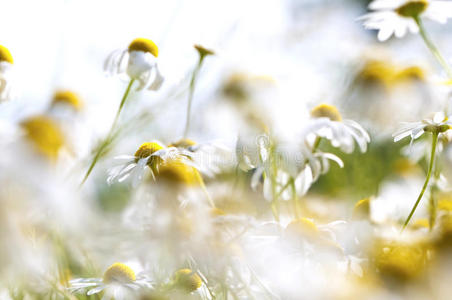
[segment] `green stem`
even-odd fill
[[[190,82],[188,100],[187,109],[186,122],[183,137],[186,138],[189,130],[190,124],[191,109],[194,93],[196,81],[197,77],[202,65],[204,56],[201,55],[199,59],[198,63],[192,74],[191,80]]]
[[[424,41],[426,45],[446,72],[450,80],[451,78],[452,80],[452,70],[451,68],[438,49],[431,40],[428,35],[426,31],[422,21],[420,17],[414,17],[414,19],[417,24],[419,28],[420,34]]]
[[[112,138],[115,128],[119,119],[120,114],[127,99],[135,79],[131,79],[123,96],[111,127],[107,135],[107,136],[103,141],[96,153],[80,185],[81,186],[83,185],[88,178],[97,162]]]
[[[294,208],[294,212],[296,220],[301,218],[298,207],[298,200],[296,192],[295,182],[293,178],[292,178],[289,180],[292,192],[292,197]]]
[[[438,139],[438,132],[434,132],[433,135],[432,143],[431,156],[427,174],[425,182],[419,195],[411,211],[404,224],[402,228],[402,232],[408,224],[416,209],[427,187],[431,176],[435,158],[436,148],[437,143]]]

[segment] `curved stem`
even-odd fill
[[[438,49],[431,40],[428,35],[426,31],[422,21],[419,16],[414,18],[414,19],[417,24],[419,28],[420,34],[424,41],[426,45],[446,72],[450,80],[451,78],[452,80],[452,70],[451,68]]]
[[[112,137],[121,112],[130,92],[132,86],[135,80],[136,79],[131,79],[123,96],[121,100],[120,105],[115,116],[115,118],[109,131],[106,138],[105,138],[100,146],[97,151],[80,185],[81,186],[83,185],[88,178],[101,155],[104,151],[105,149],[108,145]]]
[[[435,158],[436,147],[438,139],[438,132],[434,132],[436,133],[433,133],[432,145],[430,161],[427,174],[426,179],[422,188],[421,192],[418,197],[412,209],[403,226],[402,231],[403,231],[408,224],[422,198],[423,194],[424,194],[429,182],[431,176]]]
[[[191,107],[193,99],[196,81],[199,71],[201,68],[203,60],[203,56],[200,56],[200,58],[197,65],[192,74],[191,80],[190,82],[188,100],[187,109],[186,122],[184,131],[183,138],[186,138],[189,130],[190,125]]]

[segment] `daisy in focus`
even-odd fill
[[[105,72],[110,76],[118,74],[126,74],[133,80],[137,80],[139,83],[137,90],[147,89],[152,90],[158,90],[164,82],[164,78],[158,69],[157,59],[159,52],[157,45],[151,40],[143,38],[137,38],[129,44],[128,49],[120,49],[116,50],[109,55],[105,62],[104,67]]]
[[[426,132],[441,134],[445,132],[450,129],[451,123],[446,115],[442,112],[436,112],[432,118],[428,118],[421,121],[415,122],[404,123],[402,127],[397,131],[393,134],[394,142],[397,142],[406,137],[409,136],[411,137],[411,142],[420,137]]]
[[[187,168],[194,168],[194,167],[189,159],[191,153],[188,151],[174,147],[165,147],[156,142],[148,142],[143,144],[142,144],[133,156],[127,155],[116,157],[116,159],[122,161],[121,165],[113,168],[109,171],[109,175],[107,182],[110,184],[115,181],[122,182],[130,177],[134,186],[137,186],[142,179],[148,166],[154,180],[160,172],[168,169],[167,165],[170,163],[180,165],[180,167],[176,167],[179,171],[184,165]],[[167,174],[169,171],[163,173]]]
[[[12,85],[11,81],[13,65],[14,61],[12,56],[9,50],[5,46],[0,45],[0,103],[5,102],[9,100],[13,97],[12,92]]]
[[[312,119],[306,129],[306,134],[307,138],[313,134],[320,138],[324,138],[330,141],[333,147],[339,148],[346,153],[351,153],[354,149],[354,142],[356,142],[363,153],[367,151],[367,145],[370,141],[370,137],[360,124],[352,120],[343,120],[341,115],[336,107],[328,104],[320,104],[312,109],[311,114]],[[316,148],[319,141],[317,137],[313,147]]]
[[[78,293],[86,289],[88,290],[86,294],[88,296],[97,294],[103,292],[105,292],[102,298],[106,300],[113,299],[117,300],[126,299],[131,299],[130,297],[137,294],[138,291],[142,289],[149,289],[153,287],[149,280],[142,274],[136,275],[134,271],[128,266],[118,262],[111,265],[105,272],[102,278],[82,278],[71,280],[69,290],[73,293]]]
[[[424,0],[375,0],[369,4],[369,9],[373,11],[359,18],[359,20],[363,20],[365,28],[378,30],[378,37],[379,41],[384,41],[390,38],[393,34],[399,38],[403,37],[408,32],[415,33],[419,33],[419,21],[421,17],[429,19],[443,24],[447,22],[447,19],[452,17],[452,3],[448,1]]]

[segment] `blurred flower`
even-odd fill
[[[201,287],[203,283],[201,277],[195,272],[190,269],[184,268],[186,269],[180,269],[175,272],[172,279],[174,287],[181,289],[189,293],[193,292]]]
[[[83,103],[78,95],[72,91],[68,90],[57,90],[54,95],[51,103],[51,107],[63,106],[68,107],[74,110],[75,111],[80,111],[83,107]]]
[[[184,151],[187,151],[191,153],[190,158],[201,172],[209,176],[219,173],[225,169],[231,168],[233,161],[234,163],[233,154],[231,150],[217,142],[212,142],[196,143],[195,141],[185,138],[172,143],[167,147],[175,147]]]
[[[424,132],[428,132],[440,134],[444,133],[449,130],[452,123],[448,119],[444,112],[436,112],[432,118],[427,119],[417,122],[404,123],[404,125],[397,131],[393,134],[394,142],[397,142],[406,137],[410,136],[412,141],[422,136]]]
[[[127,49],[122,49],[114,51],[107,59],[104,65],[104,69],[109,75],[122,74],[126,73],[131,79],[138,80],[140,84],[137,90],[140,90],[146,88],[150,90],[158,90],[163,83],[164,79],[159,70],[157,62],[157,58],[159,53],[157,45],[151,40],[143,38],[137,38],[131,42]]]
[[[141,274],[137,276],[133,270],[128,266],[118,262],[111,265],[105,272],[102,278],[82,278],[71,280],[69,290],[74,293],[78,292],[85,289],[89,289],[86,294],[88,296],[100,293],[100,292],[105,291],[105,293],[102,298],[106,300],[113,299],[115,300],[128,299],[138,291],[144,288],[151,288],[152,286],[148,278]]]
[[[14,63],[13,58],[9,50],[5,46],[0,45],[0,103],[6,101],[10,100],[12,96],[11,92],[12,90],[12,85],[11,81],[13,64]]]
[[[447,22],[447,19],[452,17],[452,4],[446,1],[426,0],[375,0],[369,4],[369,9],[375,11],[358,18],[364,21],[365,29],[374,29],[378,30],[378,40],[384,41],[390,38],[392,34],[399,38],[403,37],[409,31],[412,33],[419,33],[419,28],[416,19],[423,17],[443,24]]]
[[[43,115],[36,115],[38,116],[33,116],[26,119],[21,122],[21,126],[25,132],[25,136],[28,141],[35,147],[35,149],[48,158],[55,161],[58,157],[58,154],[65,144],[64,136],[62,132],[56,123],[51,119]]]
[[[159,172],[160,167],[163,167],[167,163],[171,161],[177,160],[179,164],[192,165],[187,157],[190,157],[190,152],[173,147],[169,147],[165,148],[156,142],[149,142],[142,144],[133,156],[127,155],[117,157],[115,158],[124,162],[120,165],[109,170],[109,176],[107,180],[109,184],[116,180],[119,182],[125,181],[128,177],[132,177],[132,184],[135,186],[142,180],[146,167],[149,167],[151,174],[154,179]],[[179,174],[181,173],[174,170],[181,170],[178,166],[176,169],[171,169],[175,172],[174,174]],[[170,173],[168,167],[164,167],[164,173]]]
[[[320,104],[312,109],[311,113],[312,119],[305,129],[306,134],[314,134],[320,137],[325,138],[330,141],[333,146],[339,148],[346,153],[351,153],[354,149],[354,140],[358,145],[362,153],[367,151],[367,145],[370,141],[370,138],[367,132],[356,122],[352,120],[343,120],[340,113],[335,106],[324,104]]]

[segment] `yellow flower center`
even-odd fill
[[[445,198],[441,198],[438,202],[438,209],[443,211],[446,212],[451,213],[452,211],[452,199],[449,197]]]
[[[52,104],[52,106],[60,104],[68,105],[78,111],[81,110],[82,106],[82,102],[77,94],[71,91],[67,90],[58,90],[60,91],[56,91],[53,97]]]
[[[298,236],[307,237],[314,237],[318,235],[318,229],[316,225],[310,220],[306,218],[301,218],[296,220],[295,220],[288,224],[286,228],[286,233],[293,237],[300,237]]]
[[[416,18],[422,13],[425,11],[428,5],[428,1],[424,0],[412,0],[397,8],[396,11],[400,16],[405,17],[409,17]]]
[[[425,80],[425,73],[423,69],[418,66],[411,66],[403,69],[396,74],[396,79],[403,81],[404,80],[418,80],[422,81]]]
[[[202,286],[202,280],[198,274],[189,269],[180,269],[174,273],[173,278],[176,287],[177,287],[184,290],[189,293],[194,291],[198,289]]]
[[[9,50],[5,47],[1,45],[0,46],[0,62],[5,61],[11,64],[13,64],[13,59],[11,54]]]
[[[394,279],[405,280],[417,277],[423,270],[425,266],[426,254],[426,250],[424,246],[417,244],[409,245],[411,244],[391,244],[389,245],[383,245],[379,246],[375,254],[375,264],[380,273],[384,276],[389,276]]]
[[[151,53],[153,56],[158,57],[158,48],[156,44],[152,41],[148,39],[142,38],[137,38],[131,42],[128,48],[128,52],[135,51],[139,51]]]
[[[47,117],[43,116],[34,116],[36,117],[31,117],[25,120],[21,123],[22,128],[26,131],[26,138],[34,145],[37,150],[49,158],[55,160],[58,156],[59,151],[64,145],[64,138],[63,134],[60,129],[52,120]]]
[[[203,181],[201,176],[197,169],[191,166],[186,164],[178,159],[174,159],[176,160],[171,160],[159,165],[157,176],[157,180],[163,180],[169,183],[174,184],[180,184],[193,186],[196,185],[201,185]]]
[[[357,202],[354,207],[352,215],[353,219],[368,219],[370,214],[370,201],[368,197]]]
[[[204,57],[209,55],[213,55],[216,53],[213,50],[209,49],[206,48],[200,45],[194,45],[194,47],[198,52],[201,58],[205,58]]]
[[[332,121],[341,121],[342,119],[341,115],[335,106],[327,104],[320,104],[312,109],[311,114],[312,117],[317,118],[325,117],[330,119]]]
[[[171,143],[168,147],[185,148],[187,148],[196,144],[194,141],[186,138],[182,138],[184,139],[181,139],[176,142]]]
[[[148,143],[143,143],[135,153],[135,162],[137,162],[141,159],[146,158],[150,156],[157,151],[163,149],[163,147],[157,143],[153,142],[146,142]],[[157,166],[161,164],[163,160],[159,157],[155,156],[156,157],[151,157],[148,161],[147,165],[154,171],[157,170]]]
[[[117,262],[113,264],[105,271],[105,272],[103,276],[103,282],[106,283],[128,283],[133,282],[136,280],[136,276],[134,272],[131,268],[126,265],[122,263]]]

